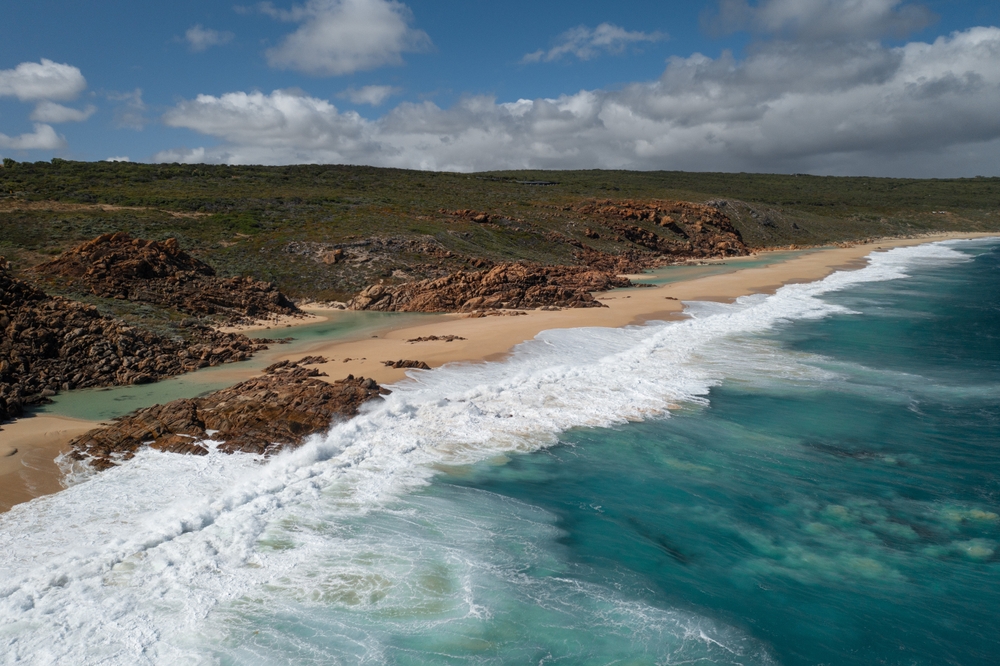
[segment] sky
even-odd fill
[[[5,1],[0,31],[0,155],[24,162],[53,159],[250,164],[338,163],[469,172],[498,169],[634,169],[930,177],[1000,176],[1000,3],[995,0],[688,0],[624,0],[615,3],[590,0],[315,0],[233,3],[214,0],[98,0],[86,3]]]

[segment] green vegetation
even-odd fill
[[[734,202],[724,209],[751,247],[814,245],[871,237],[905,235],[931,231],[1000,230],[1000,178],[928,180],[702,173],[605,171],[539,172],[529,171],[458,174],[342,166],[241,167],[173,164],[86,163],[58,160],[26,164],[5,160],[0,172],[0,252],[22,270],[103,232],[122,231],[158,241],[173,236],[194,255],[216,267],[221,275],[249,275],[273,281],[291,297],[345,298],[372,282],[428,277],[467,267],[470,258],[574,263],[577,249],[566,238],[612,253],[632,246],[601,231],[600,220],[573,211],[578,205],[592,200],[675,199],[702,202],[724,199]],[[468,209],[489,213],[493,222],[481,225],[444,212]],[[588,239],[583,233],[588,226],[600,232],[601,239]],[[344,260],[330,258],[338,246],[348,252]]]

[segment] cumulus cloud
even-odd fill
[[[367,104],[373,106],[379,106],[392,96],[397,95],[401,92],[401,88],[381,85],[370,85],[357,89],[349,89],[339,94],[338,97],[347,99],[355,104]]]
[[[629,45],[645,42],[653,42],[665,39],[666,35],[659,32],[647,33],[639,31],[628,31],[621,27],[608,23],[603,23],[593,29],[581,25],[560,35],[557,45],[547,51],[542,49],[525,55],[522,59],[521,63],[550,62],[572,55],[582,60],[588,60],[604,53],[621,53]]]
[[[1000,172],[1000,29],[975,28],[938,38],[932,43],[913,42],[892,48],[873,42],[825,42],[821,45],[778,41],[760,46],[743,60],[726,53],[715,59],[698,54],[671,59],[659,80],[632,84],[614,91],[594,90],[552,98],[500,103],[488,97],[469,97],[444,110],[430,102],[404,103],[374,121],[340,110],[328,101],[289,91],[203,95],[175,106],[163,119],[169,126],[189,128],[217,140],[221,145],[159,154],[163,161],[250,163],[359,163],[385,166],[464,171],[509,168],[607,168],[893,174],[926,176]]]
[[[97,110],[95,106],[89,105],[82,110],[64,106],[55,102],[43,101],[38,104],[30,116],[30,120],[38,122],[49,123],[82,122],[88,119]]]
[[[718,32],[727,33],[747,30],[767,34],[783,34],[799,38],[855,40],[877,38],[887,35],[901,37],[930,24],[935,16],[921,5],[907,4],[900,0],[762,0],[754,7],[745,0],[721,0],[719,13],[708,20],[709,27]]]
[[[44,58],[39,63],[29,62],[20,63],[15,69],[0,70],[0,96],[13,96],[22,101],[57,100],[62,101],[75,99],[88,85],[79,68],[66,64],[60,64]]]
[[[0,148],[15,150],[54,150],[67,147],[64,137],[58,135],[50,125],[35,123],[34,132],[13,137],[0,133]]]
[[[213,29],[205,28],[199,23],[185,31],[185,39],[188,43],[191,50],[195,52],[202,52],[213,46],[223,45],[230,42],[234,37],[234,33],[226,31],[222,32]]]
[[[102,161],[109,162],[130,162],[129,156],[115,156],[113,157],[109,157]]]
[[[280,20],[302,23],[300,27],[279,45],[265,52],[271,66],[283,69],[291,69],[315,75],[340,75],[402,63],[402,53],[426,50],[431,47],[431,40],[425,32],[409,27],[414,17],[406,5],[392,0],[311,0],[304,5],[295,6],[290,10],[277,10],[269,3],[260,4],[260,10]]]

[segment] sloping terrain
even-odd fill
[[[248,277],[272,283],[288,297],[346,301],[371,285],[416,282],[510,262],[594,267],[593,260],[612,270],[643,264],[666,243],[683,250],[673,260],[733,254],[740,246],[729,239],[730,250],[713,249],[711,236],[728,231],[712,222],[722,213],[748,251],[766,247],[806,246],[927,232],[1000,229],[1000,178],[937,180],[820,177],[787,175],[601,171],[549,172],[441,173],[330,165],[273,167],[69,162],[55,159],[50,163],[11,163],[0,169],[0,249],[19,271],[42,263],[98,235],[120,232],[160,242],[173,237],[193,257],[212,266],[222,278]],[[101,308],[125,307],[119,304],[97,303]],[[695,221],[707,217],[699,233]],[[656,212],[657,220],[638,214]],[[675,221],[661,226],[664,215]]]
[[[30,273],[43,278],[63,278],[68,289],[87,290],[95,296],[157,305],[193,315],[214,315],[218,321],[229,324],[247,323],[271,315],[288,315],[298,313],[298,308],[271,284],[248,277],[219,278],[211,266],[192,257],[182,250],[175,238],[168,238],[162,243],[132,237],[126,233],[103,234],[62,254],[55,259],[32,268]]]

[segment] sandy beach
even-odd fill
[[[99,423],[56,416],[38,415],[2,425],[0,432],[0,512],[5,512],[15,505],[40,496],[58,492],[63,487],[60,481],[61,473],[54,459],[67,449],[66,445],[72,439],[96,427]]]
[[[447,363],[499,360],[518,344],[548,329],[586,327],[618,327],[680,317],[684,301],[699,300],[729,301],[748,294],[772,293],[784,284],[817,281],[837,270],[862,268],[866,256],[875,251],[948,239],[995,236],[991,234],[955,233],[894,240],[819,250],[771,265],[750,267],[732,272],[651,287],[620,290],[596,295],[608,307],[549,311],[534,310],[526,313],[474,318],[463,314],[442,315],[421,323],[380,330],[366,339],[322,341],[288,354],[279,347],[267,352],[277,360],[298,360],[306,356],[323,355],[329,361],[317,367],[328,374],[331,381],[350,374],[372,378],[385,385],[405,379],[407,370],[387,367],[385,361],[416,360],[435,368]],[[3,425],[0,431],[0,511],[5,511],[15,504],[62,489],[54,460],[71,439],[100,424],[93,422],[41,414]],[[307,324],[337,316],[340,310],[309,309],[309,317],[266,322],[257,328]],[[232,367],[234,383],[255,373]],[[442,339],[414,342],[417,338],[439,338],[458,336],[450,342]],[[737,266],[739,259],[726,261]]]

